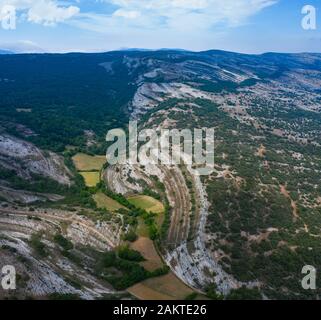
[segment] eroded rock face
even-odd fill
[[[1,166],[7,169],[15,171],[18,176],[25,179],[31,179],[32,174],[39,175],[54,180],[63,185],[71,185],[71,173],[64,164],[63,158],[52,152],[45,153],[31,143],[22,140],[7,134],[0,134],[0,166]]]
[[[131,117],[134,119],[139,119],[140,116],[157,106],[158,104],[171,98],[181,99],[202,98],[208,98],[210,95],[197,89],[185,84],[181,83],[171,82],[173,83],[143,83],[138,89],[133,99],[132,104],[131,110],[132,112]]]
[[[199,207],[199,211],[196,234],[193,240],[189,242],[185,240],[177,247],[172,250],[168,250],[165,258],[168,264],[179,278],[192,287],[202,289],[211,283],[215,283],[219,292],[226,295],[233,289],[241,288],[241,286],[254,287],[258,286],[258,282],[243,283],[237,280],[231,275],[226,272],[219,263],[218,260],[206,246],[206,241],[207,235],[206,230],[206,226],[209,209],[209,205],[205,188],[199,176],[193,176],[194,184],[197,196]]]
[[[63,199],[63,196],[58,195],[54,194],[41,193],[25,191],[26,190],[17,190],[4,186],[0,186],[0,196],[1,196],[6,199],[7,202],[12,203],[19,202],[17,203],[30,204],[37,202],[54,201],[58,201]]]
[[[100,281],[92,271],[92,258],[78,248],[82,246],[95,249],[102,252],[111,250],[119,245],[121,233],[121,225],[111,222],[94,222],[87,218],[68,211],[52,210],[42,210],[30,211],[8,207],[0,208],[0,254],[0,261],[5,265],[13,265],[20,279],[14,294],[19,298],[29,296],[36,298],[44,298],[51,294],[73,294],[88,300],[100,298],[104,295],[117,293],[109,285]],[[54,240],[54,236],[58,233],[62,234],[75,246],[67,256],[61,255],[61,249]],[[32,246],[30,240],[35,233],[43,234],[41,242],[45,245],[47,256],[40,256]],[[81,257],[81,265],[77,264],[71,256]],[[0,299],[11,293],[0,291]],[[69,279],[73,279],[82,286],[77,285]]]

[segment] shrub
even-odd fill
[[[67,251],[73,249],[74,247],[71,241],[70,241],[64,237],[60,234],[56,234],[54,237],[54,241],[61,247],[65,250]]]

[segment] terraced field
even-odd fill
[[[173,248],[177,247],[188,238],[190,218],[191,202],[191,198],[182,172],[177,168],[173,168],[161,167],[160,169],[164,175],[163,181],[169,201],[173,208],[170,226],[166,243]],[[170,271],[169,275],[145,281],[132,287],[128,291],[137,297],[143,299],[183,299],[195,291],[188,287]],[[140,217],[138,220],[139,224],[137,230],[139,236],[138,240],[131,244],[131,248],[138,251],[145,257],[146,261],[141,263],[146,269],[151,271],[163,266],[164,262],[156,250],[153,242],[147,237],[149,236],[148,229],[143,220]],[[164,218],[164,205],[159,201],[149,196],[143,195],[136,195],[127,197],[130,203],[141,209],[157,214],[156,222],[160,228]],[[97,193],[94,198],[99,207],[105,208],[111,211],[115,211],[124,207],[115,201],[101,193]],[[128,185],[122,174],[118,175],[123,183]],[[111,179],[109,185],[112,189],[116,183]],[[144,176],[149,174],[138,172],[139,175]],[[84,168],[93,168],[89,166],[82,166]],[[111,176],[114,171],[109,170]]]
[[[77,153],[72,159],[76,168],[80,175],[84,178],[86,186],[90,187],[94,187],[99,183],[100,179],[100,172],[106,162],[106,157],[102,156],[92,156],[82,153]]]

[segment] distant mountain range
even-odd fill
[[[225,56],[260,56],[264,57],[280,55],[283,56],[288,55],[292,55],[296,56],[298,55],[313,54],[319,54],[317,53],[308,52],[304,53],[289,53],[267,52],[261,54],[241,53],[236,53],[236,52],[213,49],[201,51],[191,51],[183,49],[177,48],[162,48],[158,49],[138,48],[121,48],[113,50],[103,50],[95,52],[89,52],[75,51],[65,52],[65,54],[75,53],[88,54],[97,54],[118,52],[119,53],[133,53],[137,52],[149,54],[148,53],[174,52],[182,54],[186,53],[187,54],[213,54]],[[10,44],[0,44],[0,54],[41,54],[46,53],[50,54],[54,54],[57,52],[48,52],[35,44],[31,42],[25,41],[27,42],[21,42]]]
[[[4,50],[0,49],[0,54],[14,54],[14,52],[8,50]]]
[[[31,41],[17,41],[19,42],[11,43],[0,43],[0,54],[17,54],[22,53],[43,53],[46,51],[40,47],[35,43]]]

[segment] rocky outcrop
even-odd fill
[[[39,175],[54,180],[63,185],[71,185],[71,173],[64,164],[63,158],[52,152],[44,152],[31,143],[17,138],[7,134],[0,134],[0,166],[6,168],[6,169],[15,171],[18,176],[24,179],[31,179],[33,175]]]
[[[79,247],[94,248],[99,251],[108,251],[118,246],[120,242],[121,230],[121,225],[111,221],[106,222],[102,221],[94,222],[90,219],[72,212],[57,210],[42,210],[28,211],[11,207],[1,207],[0,212],[0,248],[0,259],[2,263],[15,266],[17,272],[22,280],[14,294],[24,297],[28,295],[37,298],[43,298],[50,294],[75,294],[88,300],[100,298],[104,295],[117,293],[109,285],[100,281],[91,270],[91,264],[87,262],[93,259],[84,252],[77,249]],[[53,238],[57,233],[65,236],[75,246],[70,255],[61,255],[61,251]],[[48,256],[39,256],[30,245],[30,238],[34,233],[43,234],[42,241],[46,248]],[[81,265],[77,264],[72,257],[73,253],[82,257]],[[81,288],[69,279],[77,279],[76,283],[81,284]],[[0,289],[0,299],[2,293]]]

